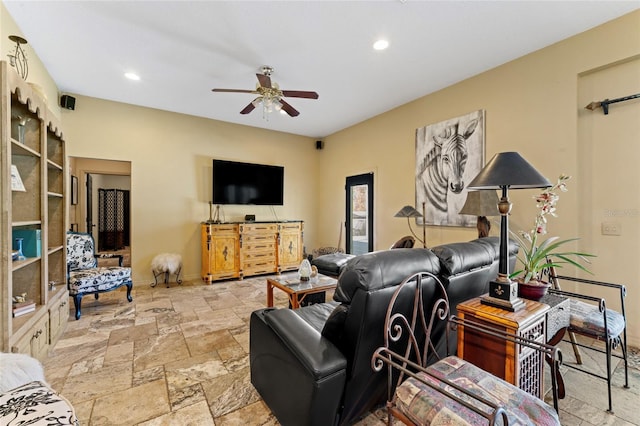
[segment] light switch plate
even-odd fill
[[[602,222],[601,225],[601,231],[602,235],[610,235],[617,236],[621,235],[621,224],[618,222]]]

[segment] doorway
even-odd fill
[[[346,195],[346,253],[358,255],[373,251],[374,244],[373,239],[373,173],[368,173],[355,176],[347,177],[345,189]]]
[[[123,255],[123,266],[130,266],[132,249],[131,238],[131,162],[75,157],[70,157],[70,173],[78,179],[78,189],[77,204],[70,206],[69,220],[71,230],[90,233],[93,237],[98,251]],[[112,244],[113,234],[104,231],[112,229],[109,221],[113,211],[111,207],[116,208],[118,213],[117,220],[117,244]],[[115,193],[120,203],[101,205],[100,193]]]

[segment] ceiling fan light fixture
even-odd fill
[[[266,112],[270,112],[273,110],[274,106],[273,98],[269,97],[263,97],[263,107],[265,108]]]
[[[279,98],[270,94],[266,94],[261,97],[263,112],[263,119],[269,121],[269,116],[272,112],[276,111],[280,111],[282,107],[282,103],[280,102]]]
[[[282,98],[288,97],[312,99],[318,99],[318,94],[312,91],[290,90],[282,90],[278,84],[271,80],[271,75],[274,69],[265,65],[262,69],[262,74],[255,74],[258,80],[255,90],[231,89],[215,88],[211,90],[214,92],[226,92],[249,93],[259,95],[255,99],[241,110],[239,114],[249,114],[262,103],[262,108],[263,118],[267,120],[270,114],[275,111],[279,111],[292,117],[296,117],[301,113]]]

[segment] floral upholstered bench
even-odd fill
[[[25,354],[0,352],[0,425],[78,425],[73,407],[65,398],[59,395],[48,386],[45,381],[44,370],[40,362],[36,359]]]
[[[559,425],[558,416],[554,409],[543,401],[511,384],[488,373],[474,365],[454,356],[450,356],[426,368],[427,372],[418,373],[419,378],[410,377],[397,387],[396,392],[395,408],[414,424],[423,425],[455,424],[482,425],[487,424],[487,419],[459,402],[445,396],[447,392],[453,392],[459,398],[473,404],[480,408],[482,404],[473,399],[483,399],[502,410],[506,416],[509,424]],[[455,388],[446,384],[442,379],[458,385],[473,394],[475,398],[469,398],[462,392],[456,392]]]
[[[42,382],[34,381],[10,390],[0,394],[0,425],[79,425],[72,405],[63,397],[57,394]]]
[[[388,425],[393,424],[392,416],[409,425],[560,425],[557,409],[556,363],[552,363],[551,370],[552,391],[555,409],[540,399],[462,359],[442,353],[453,347],[447,340],[450,335],[455,339],[455,329],[460,326],[485,334],[490,339],[505,339],[524,347],[538,351],[556,361],[559,357],[557,348],[542,343],[471,321],[449,316],[449,303],[445,288],[435,275],[424,272],[408,277],[398,286],[387,309],[385,324],[385,345],[375,351],[372,358],[372,367],[376,372],[387,366],[388,389],[387,401]],[[412,315],[406,318],[395,304],[407,303],[399,295],[411,290],[414,294]],[[437,333],[445,333],[446,346],[437,351],[433,342],[438,340]]]

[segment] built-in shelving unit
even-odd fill
[[[65,248],[67,189],[65,145],[60,126],[41,96],[30,88],[5,61],[0,63],[0,98],[2,114],[0,121],[0,169],[3,173],[0,188],[2,206],[0,221],[2,232],[0,239],[2,252],[0,270],[0,349],[4,352],[19,352],[42,358],[64,329],[68,318],[68,292],[66,288],[66,252]],[[12,304],[14,297],[23,295],[36,303],[35,311],[13,317]],[[18,233],[29,236],[23,241],[23,251],[26,259],[12,260],[12,253],[17,246],[15,237]],[[12,165],[18,171],[24,189],[12,190]]]

